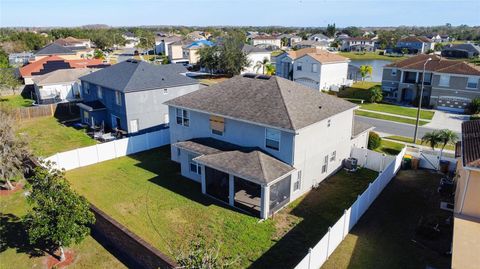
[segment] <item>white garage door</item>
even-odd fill
[[[470,99],[466,98],[450,96],[441,96],[438,101],[437,108],[440,110],[444,110],[448,111],[455,112],[463,113],[468,106],[471,101]]]

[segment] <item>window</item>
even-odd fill
[[[192,172],[201,175],[201,168],[199,164],[198,166],[198,163],[192,160],[197,156],[190,154],[188,154],[188,158],[189,162],[190,172]]]
[[[122,105],[122,97],[120,92],[119,91],[115,91],[115,103],[120,106]]]
[[[324,158],[324,162],[322,166],[322,173],[326,173],[327,172],[328,164],[328,156],[327,154]]]
[[[330,118],[327,122],[327,127],[330,127],[331,125],[331,120]]]
[[[168,89],[164,89],[163,92],[164,95],[168,94]]]
[[[182,125],[188,127],[189,125],[189,111],[182,109],[177,108],[176,111],[176,118],[177,124]]]
[[[89,94],[89,87],[90,87],[89,83],[85,82],[83,82],[84,92],[85,94]]]
[[[396,76],[397,74],[397,69],[391,69],[391,76]]]
[[[224,130],[225,132],[225,127],[224,118],[222,117],[211,115],[210,118],[210,125],[212,134],[223,136]]]
[[[271,149],[278,150],[279,150],[280,142],[280,138],[281,132],[278,130],[266,128],[266,147]]]
[[[133,133],[138,132],[138,119],[133,119],[135,120],[130,120],[130,131]]]
[[[300,62],[298,63],[297,64],[297,71],[302,71],[302,63]]]
[[[468,80],[467,84],[467,88],[476,89],[478,86],[478,82],[479,78],[477,77],[469,77]]]
[[[330,157],[330,162],[334,162],[336,159],[336,151],[333,151]]]
[[[312,72],[316,73],[318,70],[318,64],[314,63],[312,65]]]
[[[446,75],[440,75],[439,87],[440,86],[444,86],[448,87],[450,83],[450,76]]]
[[[295,191],[300,190],[301,186],[301,178],[302,174],[301,172],[303,171],[299,170],[297,174],[297,178],[295,182],[294,183],[293,190]]]
[[[102,99],[103,98],[103,94],[101,86],[97,86],[97,95],[99,99]]]

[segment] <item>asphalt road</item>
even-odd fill
[[[126,48],[122,50],[121,54],[118,55],[117,62],[121,62],[129,59],[133,57],[134,55],[135,48]]]
[[[355,116],[355,120],[371,125],[375,127],[374,131],[379,132],[395,135],[403,136],[408,137],[413,137],[414,133],[415,126],[413,125],[382,120],[371,118],[359,116]],[[426,132],[429,132],[436,129],[419,126],[417,138],[421,138]],[[457,135],[462,136],[458,132]]]

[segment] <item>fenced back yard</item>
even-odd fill
[[[310,245],[314,244],[356,199],[379,173],[363,168],[359,173],[351,174],[342,171],[322,182],[317,189],[313,190],[278,213],[271,219],[261,222],[256,218],[243,213],[203,195],[199,184],[182,177],[179,173],[179,166],[170,160],[170,150],[167,146],[68,171],[66,176],[75,190],[86,197],[89,201],[164,253],[173,258],[183,249],[187,249],[193,241],[204,241],[208,247],[219,248],[221,259],[235,261],[234,268],[291,268],[302,259]]]

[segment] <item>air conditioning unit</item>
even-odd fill
[[[351,157],[350,157],[344,160],[344,166],[347,171],[349,171],[353,172],[357,170],[358,159]]]

